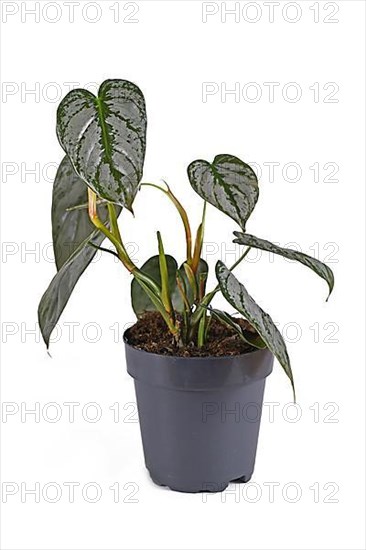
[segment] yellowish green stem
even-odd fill
[[[153,303],[164,319],[171,333],[178,339],[180,333],[165,309],[161,299],[161,292],[159,287],[155,281],[138,269],[129,256],[123,244],[119,229],[114,205],[108,202],[108,210],[110,218],[111,231],[105,226],[98,216],[97,207],[97,195],[89,187],[88,192],[88,209],[89,217],[94,226],[104,234],[112,243],[115,247],[120,260],[130,273],[132,273],[141,286],[149,296]]]
[[[190,265],[192,261],[192,237],[190,225],[187,213],[183,206],[177,198],[173,193],[167,183],[167,189],[164,188],[152,183],[142,183],[141,185],[145,186],[149,186],[159,190],[165,194],[172,201],[179,213],[183,223],[185,232],[186,242],[186,248],[187,261]]]
[[[203,346],[205,342],[206,328],[206,322],[207,316],[205,313],[201,318],[199,324],[198,330],[197,343],[198,347],[202,347]]]
[[[117,235],[114,234],[113,224],[117,221],[113,222],[111,218],[112,232],[106,227],[100,219],[97,212],[97,195],[88,187],[88,209],[89,217],[94,226],[102,232],[114,245],[117,251],[119,257],[124,266],[132,273],[137,268],[128,255],[122,242],[120,237],[119,230]],[[113,207],[114,217],[115,215],[114,205],[108,203],[108,209],[110,213],[109,206]]]
[[[195,311],[192,316],[191,323],[194,326],[199,322],[206,311],[207,307],[210,303],[216,294],[220,289],[220,285],[216,285],[216,286],[213,290],[206,294],[202,300],[198,305]],[[237,267],[240,263],[247,255],[252,247],[248,247],[242,255],[238,259],[229,269],[231,271]]]

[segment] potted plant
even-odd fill
[[[52,224],[54,250],[57,272],[41,300],[39,307],[39,323],[45,343],[49,346],[50,336],[79,278],[87,267],[98,249],[115,255],[132,275],[131,290],[132,306],[138,318],[137,323],[125,332],[124,337],[128,372],[134,378],[146,466],[155,482],[175,490],[190,492],[223,490],[232,480],[248,481],[253,473],[265,381],[272,370],[274,356],[290,379],[295,398],[294,383],[289,358],[283,338],[270,316],[261,309],[232,272],[252,247],[271,252],[304,264],[326,281],[331,293],[334,282],[333,274],[329,267],[308,255],[278,246],[246,232],[246,224],[257,202],[259,193],[257,178],[251,167],[234,155],[220,154],[211,162],[196,160],[188,166],[189,183],[203,200],[202,221],[193,239],[187,212],[169,186],[142,182],[146,140],[146,114],[144,97],[140,89],[131,82],[115,79],[104,81],[96,96],[84,89],[73,89],[60,103],[57,113],[57,133],[59,141],[66,154],[58,169],[53,187]],[[180,266],[174,257],[165,253],[162,236],[157,233],[157,253],[138,268],[128,254],[116,219],[123,208],[132,212],[135,195],[145,186],[152,186],[167,197],[175,207],[185,229],[186,255]],[[240,229],[234,232],[234,242],[246,247],[241,256],[230,269],[220,260],[215,267],[217,285],[208,292],[206,288],[209,266],[201,256],[207,203],[214,206],[233,219]],[[220,292],[241,317],[235,317],[213,307],[212,300]],[[247,418],[242,412],[248,404],[257,405],[257,418]],[[113,244],[113,250],[100,246],[106,237]]]

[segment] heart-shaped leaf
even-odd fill
[[[257,331],[269,349],[276,357],[290,380],[293,390],[295,400],[295,393],[294,382],[290,362],[285,343],[280,332],[269,315],[260,308],[260,307],[248,293],[244,285],[240,283],[227,267],[219,260],[216,265],[216,274],[219,284],[222,293],[226,299],[238,312],[242,314]]]
[[[63,148],[70,158],[77,174],[101,197],[132,210],[132,204],[139,186],[142,176],[146,142],[146,114],[144,97],[140,89],[131,82],[116,79],[103,81],[97,96],[84,89],[75,89],[68,93],[60,104],[57,113],[57,135]]]
[[[258,238],[249,234],[238,232],[233,232],[236,237],[233,242],[239,244],[260,249],[280,255],[288,259],[297,261],[308,267],[328,283],[329,291],[328,299],[333,289],[334,283],[334,276],[332,270],[326,265],[320,261],[306,254],[290,249],[280,247],[266,240]]]
[[[154,311],[158,310],[136,279],[133,279],[131,283],[131,298],[133,310],[138,318],[148,311]],[[159,287],[161,286],[161,281],[159,255],[155,255],[146,261],[141,268],[141,271],[152,278]],[[176,280],[177,262],[171,255],[165,255],[168,274],[168,283],[171,296],[176,286]]]
[[[237,222],[244,231],[245,225],[257,202],[259,193],[258,183],[256,175],[250,166],[234,156],[226,154],[222,154],[215,157],[213,164],[203,160],[197,160],[191,163],[188,168],[188,176],[193,189],[205,200],[229,216]]]
[[[52,225],[53,241],[56,264],[58,271],[43,296],[39,305],[38,315],[40,327],[45,342],[48,348],[50,336],[62,313],[78,280],[95,255],[97,250],[88,244],[92,243],[96,246],[100,246],[105,237],[102,233],[95,229],[89,220],[87,208],[79,208],[70,211],[67,209],[87,203],[87,187],[74,171],[70,161],[67,156],[61,162],[56,175],[53,188],[52,213]],[[99,206],[98,212],[104,221],[107,216],[107,206]],[[122,209],[118,208],[117,216]]]
[[[219,310],[210,308],[210,313],[215,317],[221,322],[233,329],[239,336],[243,340],[248,344],[256,348],[261,349],[266,348],[266,345],[258,334],[254,332],[248,330],[244,330],[240,324],[231,316],[226,312]]]

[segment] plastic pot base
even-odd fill
[[[188,493],[196,493],[209,492],[211,493],[222,492],[228,487],[230,483],[246,483],[250,481],[252,474],[242,476],[236,479],[229,482],[224,483],[211,482],[213,483],[206,483],[200,486],[192,487],[188,488],[187,486],[181,487],[173,485],[167,485],[159,480],[152,472],[148,470],[151,478],[153,482],[157,485],[162,487],[166,487],[174,491]]]
[[[134,379],[139,420],[146,466],[153,480],[157,485],[164,486],[176,491],[192,493],[205,492],[219,492],[225,490],[231,482],[246,482],[250,480],[254,468],[266,377],[271,373],[273,366],[273,356],[268,349],[258,350],[238,356],[212,357],[181,357],[153,354],[135,348],[128,344],[128,330],[125,334],[125,347],[128,372]]]

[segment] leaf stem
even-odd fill
[[[172,201],[179,213],[183,223],[185,231],[186,243],[186,249],[187,261],[190,265],[192,261],[192,237],[190,225],[187,213],[183,206],[171,190],[168,184],[164,182],[167,188],[165,189],[156,184],[150,183],[142,183],[141,186],[149,186],[159,190],[165,194]]]
[[[115,237],[119,240],[121,244],[123,244],[117,220],[116,212],[115,207],[113,203],[108,202],[107,206],[112,232]]]
[[[247,247],[247,248],[244,252],[238,259],[229,269],[231,271],[235,269],[247,255],[251,249],[251,247]]]
[[[118,226],[115,208],[112,203],[108,203],[108,209],[110,217],[111,231],[106,227],[100,219],[97,212],[97,197],[95,192],[88,188],[88,209],[89,217],[94,226],[102,232],[112,243],[116,248],[119,259],[128,270],[136,279],[140,285],[146,292],[165,321],[170,331],[176,339],[180,336],[178,329],[172,321],[163,304],[161,297],[161,290],[154,280],[143,272],[133,263],[126,250],[123,244]]]
[[[102,232],[114,245],[117,251],[119,258],[123,264],[128,270],[130,273],[134,272],[137,268],[128,255],[122,242],[118,230],[118,236],[114,235],[113,225],[117,222],[111,219],[112,232],[106,227],[100,219],[97,212],[97,197],[95,192],[88,188],[88,209],[89,217],[94,226]],[[114,214],[115,215],[114,205],[110,205],[113,206]],[[112,213],[109,209],[109,203],[108,208],[110,214]]]
[[[199,348],[203,346],[205,342],[206,326],[206,320],[207,318],[206,313],[201,317],[199,324],[197,340],[197,344]]]
[[[194,326],[199,322],[205,312],[207,307],[210,303],[216,294],[220,289],[220,285],[216,285],[216,286],[213,290],[206,294],[200,303],[197,307],[196,311],[192,314],[191,324]],[[248,247],[244,252],[238,259],[229,269],[231,271],[235,269],[247,255],[252,247]]]
[[[88,209],[88,202],[83,204],[82,204],[67,208],[66,207],[66,212],[69,212],[82,209]],[[109,202],[105,199],[98,199],[97,197],[97,205],[106,204]]]
[[[138,282],[142,288],[146,293],[149,297],[163,318],[167,325],[169,330],[173,335],[178,342],[179,336],[179,330],[177,326],[173,322],[168,313],[165,309],[163,304],[161,300],[145,281],[137,275],[135,275]]]
[[[93,247],[94,248],[103,252],[106,252],[111,254],[119,259],[119,257],[117,253],[112,250],[99,246],[90,241],[89,241],[88,245]]]
[[[205,225],[206,207],[207,203],[204,201],[203,211],[202,215],[202,219],[197,231],[194,248],[192,263],[191,267],[193,272],[196,273],[198,268],[201,256],[204,235]]]

